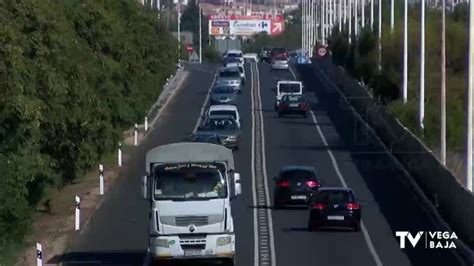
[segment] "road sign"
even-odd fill
[[[193,52],[193,48],[191,44],[188,44],[186,47],[186,51],[191,54]]]
[[[323,57],[326,56],[327,53],[327,49],[324,47],[320,47],[317,49],[317,53],[319,57]]]
[[[271,31],[272,35],[276,35],[280,34],[283,30],[283,22],[272,22],[272,27]]]

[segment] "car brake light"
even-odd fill
[[[319,185],[319,183],[317,181],[311,180],[306,182],[307,186],[314,188],[314,187],[318,187]]]
[[[316,209],[321,210],[325,208],[325,204],[321,203],[317,203],[313,205],[312,208],[312,209]]]
[[[277,186],[280,187],[290,187],[290,182],[286,180],[285,181],[281,181],[277,183]]]
[[[347,209],[350,210],[355,210],[360,209],[360,205],[357,203],[348,203],[347,205]]]

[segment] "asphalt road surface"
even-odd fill
[[[390,178],[383,182],[369,182],[370,179],[386,177],[370,175],[370,163],[364,171],[353,161],[350,150],[345,144],[333,123],[320,103],[323,99],[317,99],[314,92],[318,84],[305,84],[304,92],[311,101],[313,110],[307,118],[295,117],[279,118],[273,108],[275,94],[274,89],[278,80],[297,78],[293,71],[271,71],[268,64],[246,64],[247,81],[238,103],[242,119],[242,134],[240,150],[235,151],[236,168],[242,178],[242,195],[233,201],[232,210],[236,231],[237,266],[263,265],[294,266],[317,265],[448,265],[458,265],[451,252],[419,248],[406,251],[401,250],[393,231],[411,229],[430,230],[429,221],[411,200],[409,193],[400,186],[390,187]],[[90,222],[68,249],[67,253],[54,259],[54,263],[62,261],[63,265],[147,265],[148,221],[147,203],[142,197],[142,178],[145,166],[145,153],[151,148],[165,144],[182,141],[191,134],[196,124],[214,75],[214,68],[209,65],[189,65],[190,75],[183,87],[172,100],[150,134],[126,165],[112,190],[107,193],[103,202]],[[281,167],[288,164],[309,165],[314,167],[326,186],[347,186],[353,188],[362,203],[362,215],[363,225],[360,232],[334,231],[307,232],[308,209],[295,209],[273,210],[271,205],[274,185],[272,179]],[[378,185],[384,194],[377,193]],[[382,212],[379,202],[384,206]],[[187,265],[199,265],[193,262]]]

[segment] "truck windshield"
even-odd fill
[[[167,170],[167,168],[163,168],[155,171],[155,185],[154,192],[155,200],[204,200],[220,198],[227,198],[227,188],[225,179],[217,168],[213,169],[197,167],[176,167],[176,169]]]

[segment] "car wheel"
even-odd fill
[[[307,117],[307,113],[305,111],[303,114],[304,119],[305,118]]]
[[[314,226],[311,225],[311,222],[308,222],[308,228],[307,228],[309,232],[313,232],[316,231]]]
[[[278,117],[283,117],[283,113],[279,112],[278,113]]]
[[[243,92],[240,90],[238,90],[237,93],[240,94]]]
[[[276,111],[278,111],[278,106],[276,104],[274,107],[275,112]]]

